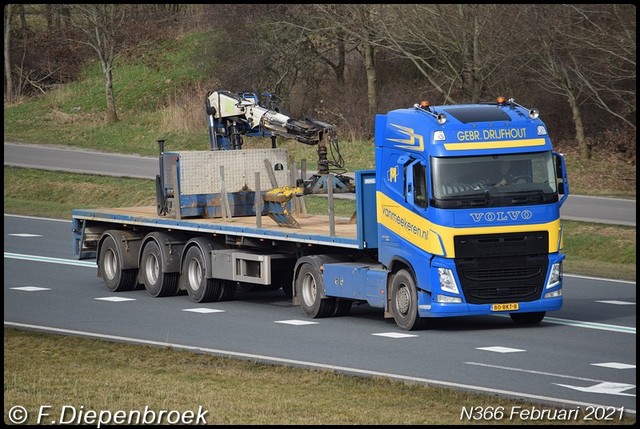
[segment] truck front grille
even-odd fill
[[[479,304],[533,301],[540,298],[543,288],[548,265],[548,235],[546,231],[538,232],[516,233],[458,237],[454,239],[456,255],[455,263],[462,290],[468,303]]]

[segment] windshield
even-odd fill
[[[435,158],[431,160],[433,206],[444,208],[463,208],[471,206],[508,206],[557,202],[558,196],[554,163],[551,151],[546,152],[515,154],[511,155]]]

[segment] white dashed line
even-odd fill
[[[288,324],[297,326],[308,325],[318,324],[319,322],[308,321],[300,320],[284,320],[280,321],[275,321],[274,323]]]
[[[408,334],[393,332],[390,332],[386,333],[375,333],[371,335],[378,336],[379,336],[391,338],[405,338],[416,337],[419,335],[412,334]]]
[[[636,365],[633,365],[615,362],[608,362],[604,363],[594,363],[590,365],[597,366],[615,369],[629,369],[636,368]]]
[[[27,286],[23,287],[14,287],[10,289],[30,292],[40,291],[51,290],[51,288],[47,288],[31,286]]]
[[[183,309],[182,311],[198,313],[204,314],[215,313],[225,312],[225,310],[214,309],[206,308],[193,308],[189,309]]]
[[[499,346],[492,346],[490,347],[481,347],[476,349],[481,350],[482,350],[500,353],[506,353],[523,352],[527,350],[511,348]]]

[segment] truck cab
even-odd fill
[[[559,210],[569,194],[563,156],[554,151],[546,128],[535,109],[527,109],[510,100],[499,98],[496,103],[468,104],[432,107],[425,103],[406,109],[399,109],[376,117],[375,151],[377,176],[376,201],[378,232],[378,260],[390,271],[386,315],[395,318],[399,326],[409,330],[424,327],[431,317],[506,313],[517,323],[538,323],[548,311],[561,309],[562,303],[562,229]]]

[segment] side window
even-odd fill
[[[415,193],[414,198],[414,202],[416,206],[423,208],[427,208],[427,198],[426,171],[426,167],[422,163],[418,162],[413,165],[413,177]]]
[[[406,180],[405,193],[405,201],[420,208],[427,208],[427,196],[426,173],[426,169],[420,160],[413,160],[405,169]]]

